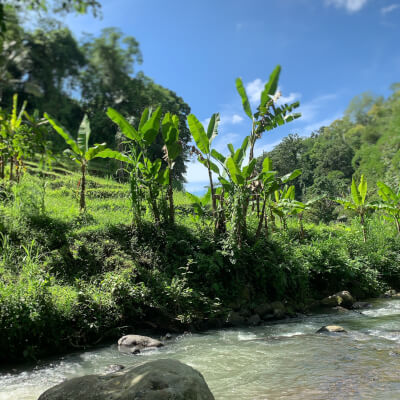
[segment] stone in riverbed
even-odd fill
[[[371,308],[372,306],[373,305],[367,302],[356,302],[352,305],[352,309],[354,310],[358,310],[367,308]]]
[[[137,335],[128,335],[121,337],[118,341],[118,349],[122,352],[126,352],[134,354],[138,354],[144,349],[159,348],[165,345],[160,341],[146,336]]]
[[[274,320],[275,319],[283,319],[286,315],[286,310],[285,306],[282,302],[278,301],[274,301],[276,302],[271,303],[271,307],[273,311]]]
[[[247,319],[247,323],[252,326],[256,326],[260,324],[261,323],[261,319],[259,315],[258,314],[254,314]]]
[[[339,313],[347,313],[351,310],[348,310],[347,308],[339,306],[335,306],[337,307],[334,307],[331,309]]]
[[[151,400],[215,400],[203,377],[198,371],[176,360],[168,359],[160,359],[114,373],[106,375],[89,375],[68,380],[48,390],[41,395],[38,400],[130,400],[134,399]]]
[[[262,316],[263,315],[269,314],[272,313],[273,310],[270,303],[264,303],[259,305],[254,308],[254,313]]]
[[[233,311],[229,313],[226,320],[226,324],[229,326],[233,326],[235,327],[245,325],[246,319],[238,312]]]
[[[329,307],[334,307],[338,306],[347,307],[351,307],[354,302],[354,299],[351,294],[347,291],[342,291],[330,296],[329,296],[321,300],[321,305]]]
[[[317,331],[316,333],[347,333],[347,332],[343,327],[335,325],[327,325],[329,326],[324,326]]]

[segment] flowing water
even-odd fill
[[[44,390],[68,378],[94,373],[103,373],[111,363],[129,366],[160,358],[175,358],[194,367],[202,373],[217,400],[252,399],[274,400],[279,399],[375,399],[400,399],[400,300],[381,300],[373,301],[373,308],[358,313],[354,312],[338,314],[321,314],[250,328],[212,331],[202,334],[192,334],[180,336],[161,349],[135,356],[119,353],[116,345],[108,346],[85,352],[73,354],[44,362],[34,367],[0,371],[0,400],[36,400]],[[349,334],[316,334],[316,329],[329,324],[342,325]]]

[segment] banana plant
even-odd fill
[[[64,151],[64,153],[69,155],[71,159],[79,165],[81,170],[80,191],[80,211],[85,211],[86,207],[86,199],[85,195],[86,189],[86,178],[87,168],[90,161],[96,158],[111,158],[115,152],[107,147],[106,143],[99,144],[89,147],[89,142],[91,131],[88,117],[85,115],[80,125],[77,135],[76,141],[69,132],[53,118],[46,113],[44,115],[56,132],[62,137],[69,148]]]
[[[140,225],[142,220],[142,201],[145,199],[150,206],[156,223],[160,223],[160,211],[157,202],[160,192],[160,185],[165,186],[169,184],[170,180],[170,168],[162,168],[162,161],[158,159],[151,161],[147,154],[148,149],[158,135],[160,127],[161,109],[160,107],[153,112],[146,108],[143,112],[137,129],[128,122],[128,120],[117,111],[111,108],[107,109],[107,115],[113,122],[117,124],[123,134],[127,139],[129,150],[128,155],[115,151],[111,157],[124,162],[130,166],[130,189],[134,224]],[[171,156],[175,157],[175,152],[170,145]]]
[[[219,113],[216,113],[211,116],[206,132],[201,122],[192,114],[187,117],[189,129],[198,148],[192,148],[192,151],[196,153],[198,157],[198,161],[206,167],[208,171],[211,192],[212,206],[214,217],[217,210],[217,202],[212,175],[212,171],[218,175],[220,174],[218,166],[211,160],[212,152],[211,146],[213,141],[218,134],[218,127],[220,120]]]
[[[48,124],[48,119],[40,117],[39,110],[36,109],[31,115],[26,110],[24,113],[25,118],[33,133],[34,150],[40,154],[40,158],[39,165],[41,169],[46,165],[50,167],[51,163],[54,159],[51,149],[51,142],[46,141],[47,136],[49,131]]]
[[[374,208],[382,211],[389,215],[395,222],[398,233],[400,235],[400,186],[397,191],[396,191],[384,183],[379,181],[377,183],[378,189],[379,187],[378,194],[383,202],[374,204]]]
[[[290,214],[292,215],[296,215],[299,223],[300,239],[303,240],[305,236],[303,221],[304,212],[310,210],[315,203],[323,199],[325,196],[322,195],[311,199],[306,202],[302,202],[295,200],[293,200],[290,204],[291,209]]]
[[[228,148],[231,156],[225,157],[216,151],[212,152],[213,157],[219,161],[223,168],[224,174],[218,178],[224,190],[228,195],[230,208],[233,233],[239,247],[242,246],[243,238],[246,234],[247,206],[251,193],[250,183],[256,178],[252,178],[256,163],[255,158],[247,166],[242,166],[243,162],[245,158],[249,143],[249,138],[247,135],[239,149],[235,150],[232,144],[228,144]]]
[[[255,182],[254,189],[255,194],[257,197],[257,207],[259,210],[259,199],[261,198],[262,203],[262,207],[261,212],[257,212],[259,220],[257,229],[256,233],[256,237],[258,237],[261,231],[264,223],[265,227],[266,236],[268,236],[268,216],[266,212],[266,208],[269,204],[270,197],[273,192],[279,188],[279,183],[276,177],[276,171],[272,171],[272,162],[267,156],[263,161],[262,170]]]
[[[247,116],[251,119],[252,123],[250,138],[250,144],[249,161],[251,162],[254,157],[254,148],[256,140],[261,138],[263,132],[271,130],[286,123],[288,123],[300,117],[301,113],[295,113],[292,111],[299,107],[300,103],[297,101],[291,104],[285,104],[279,105],[278,101],[281,96],[278,85],[281,69],[280,65],[277,65],[271,74],[261,93],[260,102],[255,113],[252,112],[251,106],[244,86],[241,78],[236,78],[236,87],[242,101],[243,109]]]
[[[211,189],[209,189],[204,196],[200,197],[195,195],[188,192],[187,191],[186,195],[191,202],[191,206],[192,206],[195,214],[195,218],[201,220],[204,226],[205,220],[206,215],[207,217],[208,210],[208,206],[210,202],[211,196]]]
[[[369,211],[373,209],[375,205],[366,202],[367,192],[367,182],[362,174],[359,185],[357,186],[354,178],[352,179],[351,190],[351,197],[350,201],[345,199],[335,199],[338,203],[343,205],[345,209],[350,209],[355,211],[360,218],[360,222],[362,227],[363,235],[363,239],[365,243],[367,239],[366,224],[366,217]]]
[[[25,144],[21,137],[18,137],[18,131],[22,128],[23,116],[27,103],[25,100],[20,110],[18,112],[18,95],[14,93],[12,110],[10,115],[3,114],[1,118],[1,131],[0,131],[2,139],[2,164],[1,168],[3,178],[4,176],[4,167],[6,162],[6,158],[9,158],[10,168],[9,178],[11,182],[14,178],[14,166],[19,164],[19,159],[23,154],[21,145]]]
[[[288,183],[296,178],[301,174],[301,170],[297,169],[282,177],[277,177],[275,171],[273,171],[272,161],[267,157],[263,160],[262,169],[255,181],[255,190],[257,198],[261,198],[263,204],[262,207],[261,213],[258,213],[259,221],[256,236],[258,237],[264,223],[266,235],[268,236],[268,214],[266,210],[268,206],[271,221],[274,221],[274,214],[278,215],[282,220],[284,227],[286,227],[286,218],[290,213],[290,209],[293,208],[294,196],[295,193],[294,186],[287,186]]]
[[[167,113],[164,117],[162,124],[162,134],[165,144],[163,148],[164,154],[164,159],[167,163],[169,172],[168,189],[168,196],[170,205],[169,212],[170,222],[174,225],[175,219],[173,196],[172,171],[175,165],[175,161],[182,152],[182,147],[181,143],[179,139],[179,120],[177,116]]]

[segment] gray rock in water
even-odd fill
[[[382,297],[387,298],[388,298],[392,297],[396,295],[396,290],[392,289],[388,290],[384,293]]]
[[[155,348],[159,348],[165,345],[160,341],[146,336],[136,335],[131,335],[127,335],[120,338],[118,342],[118,347],[121,352],[126,352],[134,354],[138,354],[144,349]]]
[[[264,303],[255,307],[254,312],[259,315],[264,315],[269,314],[273,312],[273,310],[270,304],[268,303]]]
[[[330,296],[329,296],[321,300],[321,305],[329,307],[334,307],[339,306],[346,307],[350,307],[354,304],[354,299],[351,294],[347,291],[342,291]]]
[[[261,319],[259,315],[257,314],[255,314],[253,315],[247,319],[247,323],[252,326],[256,326],[260,324],[261,323]]]
[[[347,333],[347,332],[343,327],[335,325],[327,325],[329,326],[324,326],[317,331],[316,333]]]
[[[161,359],[137,366],[128,368],[123,371],[105,375],[89,375],[68,380],[48,390],[41,395],[38,400],[132,400],[136,399],[147,400],[215,400],[203,377],[198,371],[176,360],[168,359]]]
[[[226,322],[229,326],[240,326],[245,325],[246,320],[239,312],[235,312],[233,311],[229,313],[227,317]]]
[[[286,314],[286,309],[285,305],[281,302],[280,301],[276,301],[272,303],[271,304],[271,305],[273,312],[274,319],[281,319],[285,318]]]
[[[332,310],[339,313],[347,313],[351,311],[346,308],[339,306],[335,306],[337,307],[333,307]]]
[[[352,305],[352,309],[354,310],[358,310],[367,308],[371,308],[372,306],[373,305],[367,302],[356,302]]]

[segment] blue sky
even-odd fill
[[[214,144],[217,149],[226,153],[226,143],[233,143],[236,147],[249,132],[251,122],[242,110],[240,100],[235,88],[235,77],[242,77],[254,106],[257,102],[263,84],[277,63],[282,65],[280,88],[284,97],[290,100],[300,100],[303,118],[264,135],[257,144],[257,153],[269,150],[290,132],[305,136],[341,116],[354,96],[369,90],[387,97],[391,83],[400,81],[400,0],[204,0],[199,1],[177,0],[102,0],[103,19],[95,19],[90,16],[68,16],[65,21],[78,37],[84,32],[97,34],[105,27],[117,27],[127,35],[133,36],[139,41],[144,61],[135,71],[141,70],[156,82],[174,91],[190,105],[193,113],[203,122],[214,112],[221,112],[220,133]],[[207,183],[206,169],[198,163],[189,163],[187,177],[187,191],[199,192]]]

